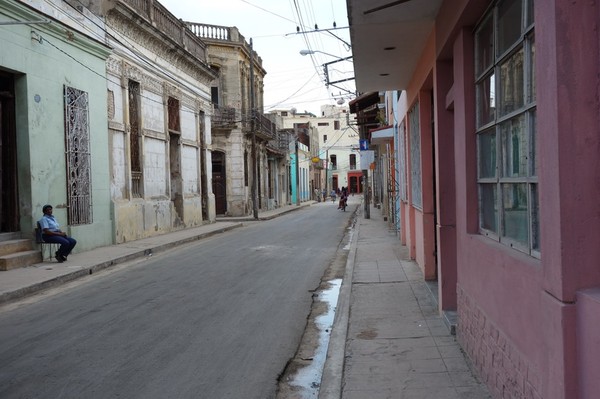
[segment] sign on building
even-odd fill
[[[374,151],[372,150],[369,150],[365,151],[360,151],[360,166],[361,170],[364,170],[369,169],[371,164],[374,163]]]

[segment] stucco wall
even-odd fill
[[[140,199],[138,200],[114,202],[114,210],[116,229],[116,242],[121,243],[136,240],[147,237],[166,233],[172,230],[175,218],[175,212],[171,201],[165,200],[145,201]]]
[[[126,137],[123,131],[109,130],[110,140],[110,147],[112,155],[111,168],[111,188],[110,192],[111,196],[114,200],[121,200],[125,198],[127,185],[127,177],[126,162],[127,158],[125,141]]]
[[[593,288],[579,292],[577,298],[577,318],[578,342],[577,353],[579,357],[579,363],[577,369],[578,380],[580,387],[579,395],[583,399],[591,399],[598,395],[600,391],[600,380],[598,377],[600,370],[598,359],[600,359],[600,320],[598,316],[600,313],[600,288]]]
[[[165,129],[165,108],[163,104],[163,95],[142,89],[140,97],[141,105],[141,115],[143,128],[149,130],[157,132],[164,133]]]
[[[181,105],[181,110],[179,114],[180,118],[181,134],[181,138],[184,140],[188,140],[194,142],[198,142],[198,130],[197,128],[198,124],[196,115],[193,109],[191,109],[185,105]]]
[[[213,150],[225,152],[226,193],[227,207],[227,215],[232,216],[240,216],[247,215],[250,210],[249,199],[250,187],[246,186],[244,175],[245,168],[244,161],[244,152],[247,151],[248,157],[248,162],[251,163],[251,149],[246,147],[243,140],[243,134],[241,129],[233,129],[228,136],[224,135],[220,135],[213,137]]]
[[[182,159],[182,169],[183,191],[184,195],[197,195],[199,192],[199,175],[198,168],[199,166],[198,149],[195,147],[183,145],[181,157]]]
[[[598,35],[586,35],[597,23],[599,13],[596,5],[589,3],[581,7],[573,7],[568,1],[535,2],[537,117],[537,147],[542,235],[542,260],[478,234],[477,155],[475,131],[474,48],[473,27],[479,21],[489,1],[444,1],[436,21],[435,48],[426,47],[408,90],[408,103],[412,103],[427,84],[427,71],[433,70],[436,108],[436,143],[438,152],[437,197],[439,256],[451,258],[450,279],[441,281],[442,299],[456,303],[459,317],[458,338],[496,397],[561,398],[585,397],[596,394],[599,388],[593,379],[599,368],[598,311],[597,288],[600,283],[597,239],[599,232],[597,199],[600,195],[598,183],[599,103],[598,86],[584,90],[585,82],[597,82],[600,55]],[[419,263],[424,262],[427,224],[421,213],[403,204],[402,237]],[[431,146],[423,144],[422,151],[430,151]],[[584,48],[592,49],[586,58]],[[573,40],[583,45],[573,47]],[[450,148],[451,154],[441,152]]]
[[[543,326],[547,325],[542,304],[539,261],[483,236],[477,233],[477,212],[478,206],[474,174],[476,170],[476,157],[475,140],[470,132],[474,132],[473,60],[473,38],[471,30],[465,29],[457,36],[454,48],[454,120],[457,198],[464,199],[457,202],[457,255],[458,275],[457,286],[459,322],[457,328],[457,335],[461,343],[478,368],[488,386],[499,398],[505,392],[510,395],[522,395],[533,398],[541,398],[544,381],[542,368],[544,351],[540,338],[546,335]]]
[[[144,196],[148,198],[159,197],[165,197],[168,195],[167,190],[167,147],[165,141],[148,137],[144,137],[144,153],[143,158],[144,164],[143,168],[144,178]]]
[[[559,289],[551,296],[545,286],[545,275],[555,275],[559,269],[561,278],[578,273],[572,268],[565,274],[564,266],[571,263],[557,254],[567,248],[573,248],[574,241],[561,234],[562,210],[571,209],[566,201],[549,214],[545,203],[549,200],[551,210],[557,205],[555,191],[561,186],[556,173],[561,146],[555,138],[560,127],[554,123],[557,114],[553,99],[559,98],[557,87],[550,84],[551,79],[537,80],[537,107],[538,121],[545,121],[536,128],[540,136],[537,156],[545,160],[540,169],[540,208],[544,209],[541,220],[544,240],[542,261],[479,234],[477,226],[476,142],[473,136],[475,113],[474,109],[473,30],[466,27],[452,36],[453,46],[454,82],[453,86],[456,175],[457,200],[457,240],[459,339],[497,397],[568,398],[577,397],[574,374],[576,338],[575,306],[562,298]],[[556,10],[536,2],[536,70],[542,70],[551,75],[554,56],[550,50],[545,55],[543,50],[556,36],[543,34],[554,22],[538,18],[542,14],[554,15]],[[444,19],[462,20],[454,12],[442,14]]]
[[[458,301],[459,315],[457,336],[462,347],[481,374],[482,378],[497,398],[504,397],[513,398],[524,397],[530,399],[542,399],[542,393],[541,370],[535,365],[528,358],[500,328],[493,318],[489,317],[477,304],[478,299],[470,296],[459,287],[458,292]]]
[[[47,25],[11,25],[0,27],[0,67],[15,73],[17,149],[18,168],[20,229],[25,237],[30,237],[35,223],[42,215],[41,207],[47,203],[54,205],[54,214],[64,228],[79,240],[75,252],[111,244],[111,220],[109,204],[109,175],[106,97],[106,81],[104,75],[104,64],[109,50],[101,44],[57,23]],[[87,225],[67,227],[67,184],[65,152],[64,85],[89,93],[89,126],[92,176],[91,191],[93,222]],[[17,1],[0,3],[0,11],[4,19],[37,20],[44,18]],[[76,41],[64,41],[65,31],[73,33]],[[32,41],[32,31],[41,39]],[[36,6],[43,2],[33,1],[29,5]],[[67,18],[65,13],[61,13],[61,18]]]
[[[142,30],[138,25],[146,22],[128,20],[128,10],[117,4],[107,15],[107,30],[117,38],[126,33],[135,43],[135,50],[109,37],[109,41],[115,50],[106,65],[110,78],[108,82],[111,136],[111,191],[115,224],[115,241],[123,242],[194,226],[215,220],[214,197],[212,193],[211,141],[210,116],[212,111],[209,84],[215,77],[201,60],[193,58],[186,52],[173,52],[169,50],[173,44],[164,42],[163,34],[154,30],[156,26],[145,25]],[[136,151],[131,149],[130,98],[135,98],[139,103],[139,129],[135,133],[139,135],[139,158],[142,163],[142,180],[139,194],[132,188],[131,157]],[[169,132],[167,103],[169,98],[175,98],[180,108],[170,116],[178,119],[179,130]],[[129,93],[128,81],[136,82],[140,93]],[[140,56],[153,60],[152,66],[140,61]],[[206,174],[203,179],[201,174],[202,169]],[[204,180],[206,187],[201,186]]]

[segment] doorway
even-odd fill
[[[225,154],[222,152],[214,151],[212,154],[212,189],[215,196],[215,207],[217,215],[225,215],[227,211],[226,182]]]
[[[349,192],[353,194],[358,194],[362,193],[362,172],[353,172],[348,174],[349,188]]]
[[[182,189],[181,160],[180,135],[170,132],[169,135],[169,154],[170,168],[171,200],[180,223],[183,219],[183,198]]]
[[[18,187],[17,174],[17,156],[15,106],[15,83],[14,76],[0,71],[0,194],[0,232],[14,232],[19,231]]]

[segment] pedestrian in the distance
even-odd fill
[[[64,231],[60,230],[60,226],[53,215],[53,207],[50,205],[46,205],[42,208],[44,216],[39,221],[42,232],[42,238],[44,242],[60,244],[59,250],[55,252],[55,258],[60,263],[66,261],[68,256],[77,243],[75,239],[68,236]]]

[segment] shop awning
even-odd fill
[[[394,128],[391,126],[383,128],[374,130],[371,131],[371,138],[370,143],[374,145],[380,144],[384,144],[394,138]]]

